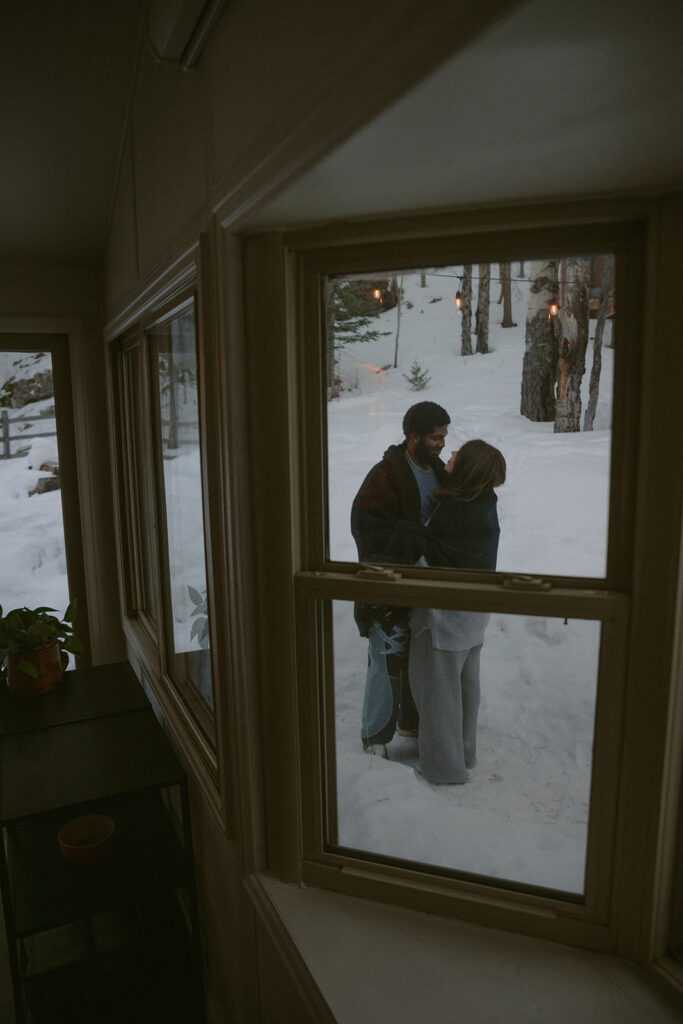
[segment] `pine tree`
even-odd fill
[[[417,359],[414,359],[409,375],[403,374],[404,379],[406,379],[411,389],[417,391],[422,390],[431,379],[426,370],[423,370]]]
[[[339,352],[345,345],[356,342],[369,342],[389,333],[370,326],[383,310],[381,305],[374,311],[368,309],[367,283],[362,281],[349,281],[341,279],[329,279],[327,290],[326,321],[327,331],[327,375],[328,397],[337,397],[341,388],[337,370]]]

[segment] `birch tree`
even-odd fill
[[[522,376],[520,413],[534,422],[550,422],[555,420],[556,410],[555,386],[559,353],[559,323],[556,317],[549,317],[550,305],[558,302],[559,292],[558,270],[560,262],[556,259],[531,261],[529,275],[530,284],[525,333],[525,347]]]
[[[499,263],[501,286],[501,298],[498,300],[503,302],[503,317],[501,323],[502,327],[507,328],[517,326],[512,317],[511,275],[511,263],[508,261]]]
[[[471,335],[472,331],[471,327],[472,321],[472,264],[466,264],[463,268],[462,288],[461,293],[462,297],[461,312],[461,355],[472,355],[472,350]]]
[[[589,314],[589,302],[588,287],[590,268],[589,260],[582,257],[566,257],[566,301],[561,317],[562,335],[560,340],[557,379],[556,410],[554,432],[571,432],[580,430],[581,398],[580,391],[582,379],[585,372],[585,357],[588,340]]]
[[[404,278],[402,275],[399,283],[397,283],[395,277],[393,280],[395,293],[397,298],[396,305],[397,313],[395,339],[394,356],[393,367],[397,369],[398,363],[399,341],[400,327],[401,311],[403,291],[403,284]]]
[[[614,258],[611,254],[604,258],[595,331],[593,342],[593,359],[589,387],[589,396],[584,419],[584,430],[592,430],[599,396],[599,388],[602,360],[602,342],[609,296],[612,278]]]
[[[490,264],[479,264],[479,283],[476,316],[476,333],[477,337],[476,352],[484,354],[488,353],[490,290]]]

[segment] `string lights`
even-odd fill
[[[443,277],[457,279],[461,287],[464,275],[460,274],[446,273],[439,273],[424,271],[420,272],[426,277]],[[489,281],[494,282],[529,282],[529,277],[510,277],[506,278],[498,277],[489,277]],[[548,317],[550,319],[558,316],[561,309],[559,302],[555,301],[550,303]],[[454,300],[454,304],[460,315],[462,310],[463,296],[460,287],[457,288]],[[379,288],[375,288],[372,293],[374,298],[381,304],[383,303],[382,293]],[[557,280],[556,285],[568,285],[576,283],[574,281],[562,280]],[[478,281],[482,278],[470,274],[469,281]]]

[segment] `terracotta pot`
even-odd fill
[[[51,690],[61,679],[63,671],[58,642],[56,640],[45,647],[20,654],[8,654],[7,659],[7,678],[8,688],[19,695],[35,695]],[[35,666],[39,676],[35,679],[18,667],[20,662],[27,662]]]

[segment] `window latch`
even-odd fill
[[[503,587],[510,589],[536,591],[547,591],[551,589],[551,583],[539,577],[535,577],[530,575],[520,575],[506,578],[503,582]]]
[[[376,580],[387,580],[394,581],[402,579],[401,573],[391,568],[372,565],[364,565],[356,574],[357,578]]]

